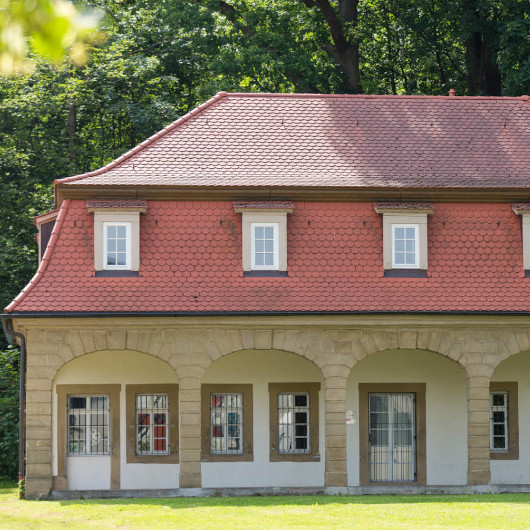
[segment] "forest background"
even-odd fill
[[[59,66],[34,53],[30,58],[34,64],[33,72],[0,78],[0,308],[4,308],[21,290],[36,270],[38,260],[33,217],[52,208],[54,180],[101,167],[220,91],[403,94],[446,95],[451,87],[460,95],[516,96],[530,93],[530,0],[94,0],[90,2],[73,2],[80,8],[97,9],[101,14],[100,35],[89,48],[88,61],[80,65],[68,59]],[[0,333],[0,477],[16,476],[18,413],[18,349],[8,347],[6,338]]]

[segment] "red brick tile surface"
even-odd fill
[[[530,278],[525,278],[522,263],[520,220],[509,204],[437,204],[428,221],[429,255],[428,278],[384,278],[382,263],[382,216],[374,212],[373,203],[295,203],[294,213],[288,216],[288,277],[263,278],[243,277],[241,257],[241,214],[235,214],[232,201],[206,202],[149,202],[146,214],[141,215],[141,253],[140,276],[131,278],[94,277],[93,246],[93,214],[88,213],[85,200],[67,201],[63,203],[49,247],[33,282],[7,310],[18,312],[47,311],[171,311],[181,312],[224,311],[276,311],[299,312],[316,311],[528,311],[530,303]]]
[[[63,179],[60,183],[75,186],[124,184],[128,185],[313,187],[484,188],[530,188],[530,102],[527,96],[518,98],[339,95],[269,94],[231,94],[221,93],[106,167],[85,175]]]

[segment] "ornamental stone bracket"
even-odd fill
[[[470,485],[488,484],[490,479],[489,463],[488,404],[489,381],[497,365],[511,356],[530,348],[530,325],[515,327],[487,326],[385,325],[360,326],[351,321],[350,325],[327,329],[315,325],[316,319],[312,316],[311,325],[303,322],[296,328],[291,319],[289,327],[257,326],[253,319],[236,327],[213,325],[177,327],[175,321],[162,325],[147,327],[142,320],[97,319],[80,319],[75,322],[55,321],[47,328],[37,319],[31,321],[19,320],[18,328],[25,332],[27,341],[27,492],[29,497],[47,494],[52,488],[52,426],[51,394],[53,381],[58,370],[72,359],[97,351],[132,350],[151,355],[167,363],[180,379],[181,449],[181,488],[201,487],[200,438],[200,385],[205,369],[218,359],[233,352],[247,350],[281,350],[299,355],[313,363],[321,372],[325,399],[325,417],[326,457],[325,484],[329,487],[347,487],[345,411],[346,382],[355,364],[378,352],[388,350],[421,350],[437,353],[459,364],[465,371],[468,383],[468,481]]]

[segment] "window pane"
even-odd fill
[[[415,262],[415,254],[413,253],[407,253],[406,256],[406,264],[411,265],[413,265]]]
[[[493,394],[492,399],[493,405],[496,406],[504,406],[505,404],[505,395],[503,394]]]
[[[67,443],[68,455],[81,455],[90,454],[95,455],[104,454],[108,454],[109,448],[108,440],[109,436],[109,401],[108,396],[70,396],[68,399],[68,407],[67,416],[68,420]]]
[[[406,228],[406,238],[409,239],[415,239],[415,228]]]
[[[395,242],[395,251],[400,252],[404,252],[405,248],[405,241],[396,239]]]
[[[109,239],[107,242],[107,249],[109,252],[113,252],[116,251],[116,240],[114,239]]]
[[[124,239],[119,239],[121,240],[117,240],[117,250],[121,252],[126,252],[126,240]]]
[[[406,251],[409,252],[415,252],[415,241],[413,240],[406,240]]]
[[[395,239],[404,239],[405,235],[405,229],[403,228],[395,228]]]
[[[264,240],[256,240],[255,243],[255,251],[259,253],[263,252],[264,250],[265,244]]]
[[[278,406],[278,449],[279,453],[305,453],[310,452],[310,429],[309,420],[310,414],[308,393],[279,393],[277,398]]]
[[[126,254],[124,253],[118,253],[117,256],[117,264],[120,265],[126,265]]]
[[[116,226],[108,226],[107,228],[107,232],[108,238],[116,238]]]
[[[274,258],[273,254],[266,254],[264,255],[265,259],[265,265],[270,265],[270,266],[274,265]]]
[[[274,235],[274,231],[273,227],[265,227],[265,238],[268,239],[273,239]]]
[[[258,239],[263,239],[264,237],[264,227],[255,227],[255,238]]]
[[[265,240],[265,251],[270,253],[274,252],[274,241],[272,240]]]
[[[118,226],[117,229],[117,237],[122,239],[126,238],[126,227],[124,226]]]
[[[405,254],[401,252],[396,252],[395,255],[395,263],[398,264],[405,264]]]
[[[255,257],[255,264],[259,266],[264,265],[265,263],[265,261],[264,254],[256,254]]]

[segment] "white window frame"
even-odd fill
[[[131,270],[131,222],[114,222],[107,221],[102,223],[103,229],[103,270]],[[118,227],[126,227],[126,265],[111,265],[107,264],[108,246],[108,228],[113,226]]]
[[[251,223],[251,270],[279,270],[279,228],[278,223]],[[264,228],[273,227],[274,246],[273,251],[273,265],[256,265],[255,234],[255,228]]]
[[[391,232],[392,234],[392,269],[418,269],[420,266],[420,254],[419,235],[420,229],[419,224],[401,224],[393,223]],[[395,258],[396,253],[395,244],[395,233],[398,228],[406,229],[409,228],[414,228],[415,232],[414,245],[415,260],[413,264],[397,264]]]
[[[110,454],[111,435],[110,403],[110,396],[106,394],[72,394],[67,396],[67,456],[71,457],[96,456],[106,456]],[[75,426],[70,426],[70,411],[82,410],[85,418],[85,446],[84,452],[70,452],[70,443],[75,440],[70,440],[70,429]],[[106,448],[101,452],[97,451],[93,452],[91,448],[92,434],[91,416],[94,410],[103,413],[106,418],[106,424],[97,427],[107,427]],[[91,402],[91,398],[106,398],[108,406],[106,409],[92,409]],[[70,408],[70,398],[82,398],[86,400],[87,406],[83,409],[74,409]]]
[[[153,393],[135,394],[135,450],[137,456],[145,456],[170,455],[170,427],[169,394],[165,393]],[[164,439],[159,437],[155,438],[154,432],[157,425],[154,421],[154,416],[158,413],[165,414],[166,422],[163,426],[165,429],[165,450],[154,450],[155,439]],[[154,406],[144,408],[138,407],[138,398],[155,397],[165,397],[166,403],[166,407],[159,407],[155,408]],[[139,442],[138,433],[139,427],[148,427],[149,435],[149,451],[143,451],[139,450]],[[148,425],[138,424],[138,413],[148,414],[150,419]]]
[[[509,391],[490,391],[489,400],[490,398],[489,409],[490,439],[490,452],[495,453],[507,453],[509,450],[509,416],[508,418],[509,410],[508,411],[509,403]],[[504,424],[504,448],[494,448],[494,426],[497,424]],[[504,406],[493,405],[493,400],[495,395],[504,395]],[[500,411],[504,412],[504,422],[495,422],[493,417],[494,413]],[[499,439],[499,436],[495,437]]]

